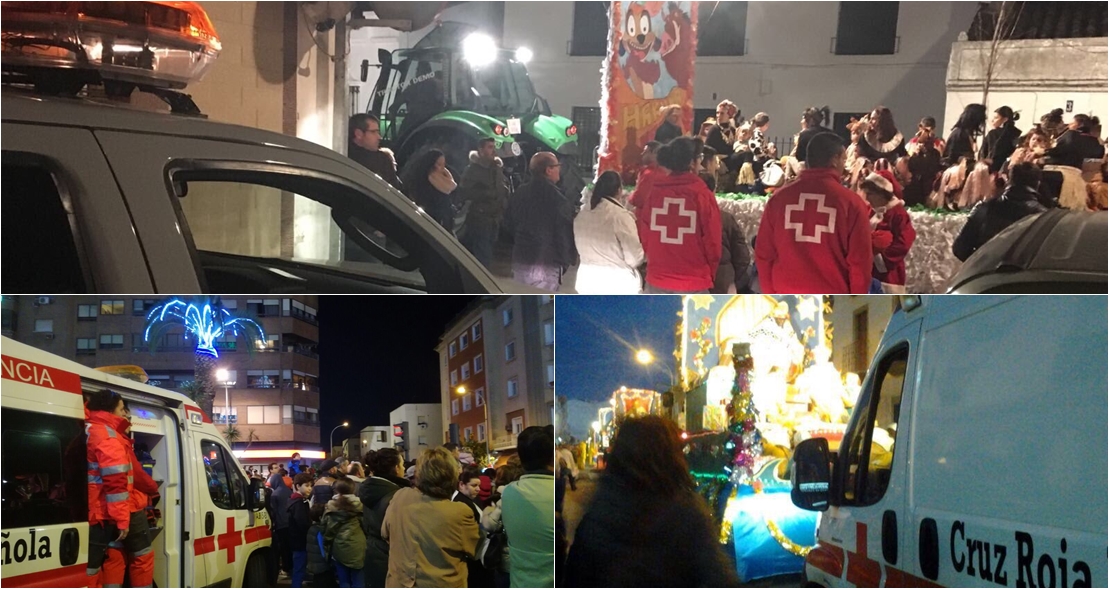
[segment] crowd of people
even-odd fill
[[[827,109],[805,108],[791,153],[779,159],[775,144],[766,142],[771,118],[763,112],[744,122],[736,105],[725,99],[695,137],[674,134],[675,107],[664,107],[656,140],[644,145],[641,165],[630,195],[623,188],[623,179],[610,170],[600,173],[573,222],[573,246],[566,249],[580,263],[575,290],[588,294],[681,293],[854,293],[905,292],[907,275],[905,262],[917,236],[908,207],[971,211],[964,232],[951,247],[961,260],[1018,218],[1053,208],[1105,210],[1105,147],[1098,118],[1078,113],[1064,125],[1060,108],[1049,113],[1027,134],[1015,126],[1021,114],[1004,105],[988,116],[985,105],[969,104],[944,140],[937,136],[935,118],[925,117],[909,140],[897,129],[891,109],[880,106],[848,126],[849,142],[823,125]],[[734,217],[719,206],[715,192],[770,194],[755,236],[746,236]]]
[[[397,450],[388,448],[368,452],[361,462],[333,459],[310,468],[296,454],[288,464],[271,463],[265,484],[278,568],[291,579],[291,587],[460,587],[554,587],[554,533],[553,521],[554,459],[553,427],[528,427],[518,435],[518,453],[496,468],[481,468],[454,443],[425,451],[409,466]]]
[[[762,111],[746,121],[735,104],[724,99],[694,137],[682,131],[680,106],[663,106],[654,140],[645,145],[635,179],[604,169],[580,197],[560,190],[561,162],[554,154],[541,152],[528,161],[528,178],[512,195],[492,139],[480,141],[460,182],[454,183],[442,152],[433,150],[419,156],[400,179],[392,155],[380,147],[380,127],[372,114],[352,117],[350,156],[399,188],[446,228],[452,230],[458,205],[467,209],[460,239],[486,267],[492,264],[494,244],[503,224],[513,236],[512,277],[521,283],[553,292],[568,287],[584,294],[686,293],[854,293],[905,292],[905,261],[917,236],[907,209],[921,204],[932,209],[973,210],[954,254],[962,260],[1014,220],[1049,209],[1106,210],[1105,149],[1099,118],[1077,113],[1065,124],[1061,108],[1048,113],[1027,133],[1016,126],[1021,114],[1004,105],[990,113],[984,104],[968,104],[944,140],[938,136],[934,117],[923,117],[911,138],[897,129],[892,111],[882,106],[848,125],[849,142],[824,125],[828,108],[805,108],[791,153],[779,157],[776,144],[767,140],[771,117]],[[736,218],[717,204],[716,192],[770,194],[756,235],[746,235]],[[575,285],[563,285],[570,268],[578,267]],[[1040,206],[1027,205],[1029,196]]]

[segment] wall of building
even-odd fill
[[[967,104],[982,103],[986,79],[990,79],[987,107],[991,111],[1001,106],[1008,106],[1022,115],[1017,127],[1027,130],[1038,121],[1040,116],[1056,108],[1066,108],[1070,101],[1070,111],[1063,116],[1068,123],[1074,113],[1094,114],[1104,121],[1109,114],[1109,39],[1096,38],[1003,41],[993,56],[993,72],[986,74],[991,61],[990,42],[959,41],[952,45],[946,83],[948,92],[945,113],[945,128],[950,128]]]
[[[833,297],[833,312],[831,317],[834,330],[831,362],[841,372],[853,372],[855,366],[869,366],[890,319],[900,303],[896,297],[860,296],[838,295]],[[857,359],[855,350],[857,338],[854,332],[855,317],[864,310],[867,314],[866,347],[865,357]],[[860,379],[865,378],[865,369],[858,371]]]
[[[153,303],[163,300],[143,297],[111,296],[79,296],[49,297],[42,303],[37,296],[4,296],[4,308],[15,319],[9,337],[90,367],[124,365],[139,365],[154,379],[160,373],[171,377],[178,376],[191,380],[195,365],[194,340],[184,341],[180,351],[152,351],[143,338],[147,314]],[[284,417],[283,406],[304,408],[304,414],[319,412],[320,394],[318,387],[295,388],[282,382],[285,370],[319,377],[319,361],[314,352],[302,353],[290,351],[286,344],[295,337],[318,343],[318,328],[314,323],[290,316],[280,314],[276,316],[255,317],[267,334],[281,336],[282,345],[272,350],[247,350],[247,344],[239,339],[237,351],[222,350],[216,366],[232,371],[236,384],[226,389],[217,385],[213,413],[222,413],[226,393],[237,416],[243,446],[252,430],[262,447],[277,443],[316,448],[320,440],[319,424]],[[279,423],[251,423],[248,418],[251,407],[279,407]],[[276,371],[272,388],[248,388],[248,374],[250,370]],[[224,305],[235,304],[236,314],[250,316],[247,297],[223,297]],[[100,307],[104,301],[122,301],[122,314],[102,314]],[[119,348],[100,348],[101,335],[123,335]],[[35,332],[36,319],[53,321],[51,332]],[[96,347],[78,354],[78,338],[94,340]],[[79,308],[86,305],[96,307],[96,317],[79,318]],[[308,296],[295,299],[312,308],[317,307],[317,296]],[[153,380],[148,384],[174,389],[183,381],[164,383]],[[143,310],[135,311],[135,300],[148,301]],[[183,328],[172,328],[169,333],[183,333]],[[278,301],[279,310],[286,299],[272,299]]]
[[[923,115],[941,116],[945,101],[944,82],[951,42],[970,24],[977,6],[972,2],[900,2],[898,22],[899,50],[895,55],[871,56],[839,56],[830,52],[838,21],[838,2],[748,2],[747,23],[748,54],[741,57],[700,57],[696,61],[694,102],[696,108],[712,108],[723,98],[732,99],[747,117],[764,110],[772,117],[771,135],[789,136],[798,131],[800,114],[806,106],[828,106],[832,112],[867,112],[880,103],[892,109],[899,128],[910,132]],[[603,57],[569,57],[568,46],[572,33],[574,2],[509,2],[505,11],[504,41],[507,46],[528,45],[535,53],[529,69],[538,93],[547,98],[553,111],[568,116],[574,106],[596,107],[601,99],[600,72]]]
[[[442,414],[442,404],[405,404],[390,412],[390,424],[394,425],[409,421],[409,443],[405,453],[405,460],[414,460],[424,451],[442,445],[445,441],[442,436],[443,427]],[[396,438],[392,436],[391,440],[392,446],[399,442]]]

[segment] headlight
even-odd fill
[[[464,39],[462,44],[463,58],[474,67],[481,67],[490,64],[496,59],[497,53],[497,46],[494,40],[487,35],[480,33],[473,33]]]

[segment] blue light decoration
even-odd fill
[[[144,341],[149,343],[151,330],[161,323],[169,322],[180,323],[184,326],[186,340],[191,335],[196,338],[196,352],[219,358],[215,342],[227,334],[237,337],[249,330],[256,330],[260,340],[265,340],[265,333],[262,327],[252,319],[233,316],[228,310],[221,307],[213,307],[210,301],[201,305],[194,303],[188,303],[179,299],[173,299],[153,308],[147,317],[147,327],[144,333]]]

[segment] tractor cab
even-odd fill
[[[461,23],[444,23],[410,49],[379,51],[380,73],[366,110],[380,119],[383,144],[393,149],[402,168],[416,155],[431,148],[442,150],[453,173],[460,174],[468,161],[468,154],[482,137],[493,137],[510,176],[520,182],[528,159],[538,151],[553,151],[561,159],[576,160],[564,164],[564,171],[576,167],[577,130],[569,119],[552,115],[546,101],[536,94],[526,67],[532,53],[526,48],[511,50],[498,47],[492,39]],[[575,187],[566,189],[580,191],[580,177],[572,172]]]

